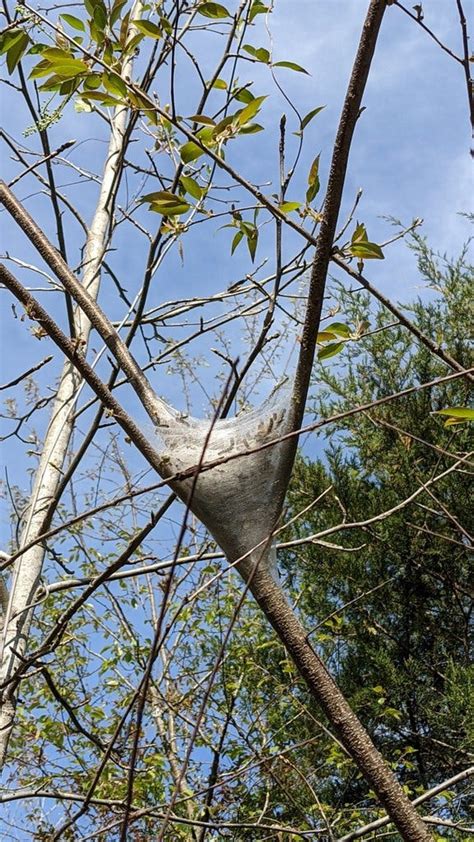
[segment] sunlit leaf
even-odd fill
[[[85,31],[85,26],[84,22],[80,19],[72,15],[63,13],[59,15],[68,25],[77,30],[83,32]]]
[[[51,63],[45,60],[41,60],[32,70],[29,75],[29,78],[32,79],[40,78],[51,73],[52,71]]]
[[[175,216],[184,214],[190,209],[190,205],[182,199],[178,202],[166,202],[164,201],[156,203],[155,202],[151,204],[149,210],[160,214],[164,216]]]
[[[467,407],[450,407],[437,411],[432,414],[437,414],[445,416],[449,416],[444,425],[446,427],[465,423],[469,421],[474,421],[474,409]]]
[[[229,11],[222,5],[218,3],[212,2],[204,2],[199,5],[197,9],[198,13],[209,18],[214,19],[222,19],[230,16]]]
[[[317,114],[323,110],[326,106],[321,106],[314,109],[307,114],[305,116],[302,120],[300,125],[300,129],[303,130]]]
[[[384,259],[384,255],[380,246],[374,243],[363,241],[352,242],[349,248],[350,252],[353,256],[364,260],[369,259]]]
[[[215,121],[211,118],[205,115],[201,114],[196,114],[189,117],[188,119],[196,123],[206,125],[215,126]]]
[[[257,133],[264,130],[264,127],[259,124],[255,123],[251,123],[242,127],[239,134],[252,134]]]
[[[97,102],[106,107],[114,107],[121,104],[121,101],[107,93],[103,93],[98,91],[83,91],[81,94],[81,99],[86,101],[90,101]]]
[[[120,17],[121,13],[123,9],[127,4],[127,0],[115,0],[112,7],[110,15],[110,25],[112,28]]]
[[[319,167],[320,155],[318,154],[314,160],[311,166],[308,176],[308,188],[306,194],[306,200],[309,204],[313,200],[319,191],[320,187],[319,171]]]
[[[270,62],[270,54],[268,50],[264,48],[256,48],[250,45],[244,45],[242,49],[258,61],[267,64]]]
[[[239,102],[247,103],[251,102],[254,98],[254,96],[248,88],[242,88],[234,92],[234,98]]]
[[[75,111],[79,113],[83,112],[90,113],[92,110],[92,105],[81,97],[77,97],[74,103],[74,107]]]
[[[267,97],[265,96],[260,96],[255,98],[239,112],[235,115],[235,119],[239,126],[243,126],[253,118],[257,114],[260,109],[262,104]]]
[[[304,68],[296,63],[289,61],[280,61],[272,64],[272,67],[281,67],[291,69],[298,72],[301,72],[307,75],[311,75]]]
[[[89,75],[85,78],[83,83],[84,89],[90,90],[94,90],[100,87],[102,83],[102,74],[94,73]]]
[[[197,144],[191,141],[184,144],[180,149],[180,153],[183,163],[188,163],[192,161],[197,159],[204,154],[204,150],[201,149]]]
[[[163,37],[162,30],[155,24],[150,21],[146,20],[134,20],[133,23],[136,29],[146,35],[155,39],[159,39]]]
[[[318,351],[318,359],[322,361],[331,357],[339,353],[343,347],[345,343],[343,342],[336,342],[328,345]]]
[[[125,97],[127,96],[127,87],[124,81],[118,74],[114,73],[103,73],[103,82],[104,86],[110,93]]]
[[[224,130],[234,122],[234,115],[229,115],[224,118],[213,128],[212,133],[212,138],[218,138],[222,134]]]
[[[356,227],[352,236],[351,241],[352,243],[359,242],[368,242],[368,238],[365,225],[362,223],[357,223]]]
[[[329,341],[333,341],[337,339],[337,334],[329,331],[330,330],[324,330],[317,333],[317,343],[320,344]]]
[[[240,229],[235,235],[232,241],[231,250],[231,254],[232,256],[234,252],[237,247],[242,240],[244,236],[244,234]]]
[[[292,211],[296,210],[301,206],[301,202],[291,201],[290,201],[282,203],[279,207],[279,210],[286,214]]]
[[[204,189],[192,178],[189,176],[181,176],[180,181],[187,193],[188,193],[194,198],[198,200],[201,199],[204,193]]]
[[[258,14],[263,14],[269,11],[269,7],[264,5],[260,0],[255,0],[250,10],[249,16],[249,20],[251,23]]]
[[[7,52],[13,44],[19,40],[25,34],[23,29],[18,28],[14,28],[0,35],[0,54],[3,54]]]
[[[334,322],[329,325],[324,330],[329,331],[339,336],[347,338],[351,337],[351,332],[350,328],[346,324],[338,322]]]
[[[30,42],[29,36],[24,32],[22,32],[19,38],[14,43],[9,46],[6,56],[8,70],[11,75],[24,54]]]

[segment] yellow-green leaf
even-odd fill
[[[349,327],[344,323],[334,322],[327,326],[325,330],[329,331],[345,338],[349,338],[351,335],[351,331]]]
[[[17,40],[15,39],[14,43],[10,45],[7,51],[7,67],[10,74],[12,73],[24,54],[30,42],[29,36],[24,32],[22,32]]]
[[[198,200],[201,199],[204,193],[204,189],[194,179],[189,176],[181,176],[180,181],[187,193],[188,193],[194,198]]]
[[[258,61],[269,65],[270,59],[270,54],[268,50],[264,48],[256,48],[250,45],[244,45],[243,50],[253,57]]]
[[[368,238],[365,225],[362,223],[357,223],[356,227],[352,236],[351,241],[352,243],[359,242],[367,242]]]
[[[289,202],[285,202],[283,203],[279,206],[279,210],[286,214],[292,211],[296,210],[301,206],[301,202],[290,201]]]
[[[202,15],[212,19],[222,19],[230,16],[229,11],[222,5],[218,3],[212,2],[204,2],[199,5],[197,9],[198,13],[202,14]]]
[[[247,105],[235,115],[235,119],[239,126],[242,126],[249,122],[259,111],[263,102],[268,97],[264,96],[256,97]]]
[[[350,252],[353,256],[364,260],[369,259],[384,259],[384,255],[379,245],[367,241],[359,240],[361,241],[352,242],[349,248]]]
[[[307,114],[302,120],[300,126],[300,130],[303,130],[316,115],[325,108],[325,106],[321,106],[314,109]]]
[[[157,40],[161,38],[163,34],[161,29],[155,24],[150,21],[146,20],[134,20],[133,23],[136,29],[144,34]]]
[[[318,359],[322,361],[331,357],[339,353],[344,346],[344,342],[335,342],[337,343],[332,343],[326,346],[319,351],[318,352]]]
[[[331,332],[327,330],[324,330],[317,333],[317,344],[321,344],[328,341],[333,341],[337,339],[337,334]]]
[[[205,153],[197,144],[191,141],[184,144],[180,149],[180,153],[183,163],[188,163],[192,161],[197,159]]]
[[[450,407],[438,411],[433,413],[451,417],[454,423],[462,423],[468,421],[474,421],[474,409],[467,407]]]
[[[220,78],[218,78],[213,82],[212,87],[221,90],[227,90],[227,82]]]
[[[281,67],[291,69],[298,72],[301,72],[307,75],[311,75],[304,68],[296,63],[289,61],[278,61],[280,62],[273,63],[271,67]]]
[[[63,20],[73,28],[79,31],[84,32],[85,28],[84,22],[80,19],[72,15],[63,13],[59,15]]]
[[[196,114],[189,117],[189,120],[199,124],[207,125],[215,127],[215,121],[211,118],[205,115],[201,114]]]
[[[123,79],[118,75],[118,74],[110,72],[112,73],[103,73],[103,83],[105,88],[111,93],[123,97],[127,97],[127,87]]]
[[[232,241],[231,250],[231,256],[245,235],[242,231],[238,231],[235,235]]]
[[[172,216],[181,215],[185,213],[189,210],[190,206],[186,201],[181,200],[174,203],[170,202],[168,203],[164,201],[157,203],[153,202],[150,206],[150,211],[156,212],[164,216]]]
[[[318,154],[314,160],[311,166],[308,176],[308,188],[306,194],[306,200],[309,204],[315,198],[320,189],[319,168],[320,155]]]

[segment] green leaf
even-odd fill
[[[43,84],[39,86],[39,90],[54,91],[59,91],[61,87],[64,82],[64,78],[57,75],[58,74],[53,74],[50,78],[46,80]]]
[[[85,26],[84,22],[80,19],[72,15],[63,13],[59,15],[67,24],[76,30],[83,32],[85,31]]]
[[[189,176],[183,176],[183,174],[180,178],[180,182],[183,186],[187,193],[189,193],[194,199],[200,200],[204,194],[204,190],[194,179]]]
[[[269,7],[264,5],[260,0],[255,0],[250,10],[249,17],[250,24],[258,14],[263,14],[269,11]]]
[[[318,359],[322,361],[331,357],[339,353],[344,346],[344,342],[336,342],[328,345],[318,351]]]
[[[293,62],[289,61],[280,61],[272,64],[272,68],[278,67],[282,67],[294,70],[294,71],[301,72],[307,75],[311,75],[303,67]]]
[[[450,407],[435,412],[432,414],[438,414],[451,417],[449,418],[457,419],[459,423],[467,421],[474,421],[474,409],[467,407]]]
[[[143,39],[145,37],[143,33],[138,33],[131,38],[131,39],[126,42],[126,47],[123,54],[125,56],[132,55],[135,51]]]
[[[110,94],[97,91],[83,91],[80,96],[81,100],[98,102],[105,107],[114,107],[121,104],[121,100],[118,99],[110,95]]]
[[[50,62],[45,60],[41,60],[32,70],[29,75],[29,78],[32,79],[40,78],[47,75],[51,73],[52,70]]]
[[[205,2],[198,5],[197,12],[202,15],[212,19],[222,19],[230,16],[229,11],[222,5],[218,3],[212,2]]]
[[[238,112],[234,116],[236,121],[239,126],[242,126],[249,122],[259,111],[263,102],[267,97],[265,96],[261,96],[259,97],[255,97],[251,102]]]
[[[0,37],[0,55],[6,53],[14,43],[18,41],[24,34],[23,30],[19,28],[15,28],[3,33]]]
[[[231,251],[231,255],[232,255],[244,236],[244,235],[243,231],[239,230],[235,235],[232,241]]]
[[[93,20],[96,28],[101,32],[103,32],[107,24],[107,11],[105,7],[102,3],[99,3],[94,7]]]
[[[154,192],[140,196],[139,203],[151,202],[155,203],[164,202],[177,202],[181,201],[181,197],[179,195],[175,194],[170,191],[154,191]]]
[[[12,74],[15,68],[21,59],[27,48],[30,42],[29,36],[25,32],[21,32],[20,37],[14,41],[15,42],[9,46],[7,53],[7,67],[10,74]]]
[[[146,20],[134,20],[132,22],[136,28],[138,30],[144,34],[157,40],[163,37],[162,30],[155,24],[150,21]]]
[[[266,64],[270,64],[270,54],[268,50],[264,48],[256,48],[250,45],[244,45],[243,50],[249,54],[258,61]]]
[[[291,201],[290,201],[282,203],[279,207],[279,210],[286,214],[292,211],[296,210],[301,206],[301,202]]]
[[[83,84],[84,89],[89,90],[96,90],[101,86],[102,82],[102,74],[96,73],[92,73],[85,78]]]
[[[264,131],[264,127],[259,124],[253,123],[243,126],[238,134],[253,134],[262,131]]]
[[[360,240],[352,243],[349,248],[351,254],[355,257],[363,259],[384,259],[384,255],[380,246],[374,243],[364,241]]]
[[[329,331],[337,335],[341,336],[345,338],[350,338],[351,334],[350,328],[345,323],[334,322],[329,325],[324,330]]]
[[[320,154],[318,154],[314,160],[311,166],[308,176],[308,183],[309,187],[306,193],[306,200],[309,204],[313,200],[319,191],[320,187],[319,168]]]
[[[73,78],[62,82],[59,88],[59,93],[62,95],[67,95],[73,92],[77,89],[80,84],[80,80],[77,80]]]
[[[57,75],[63,78],[73,78],[84,73],[88,72],[89,68],[82,61],[73,59],[67,62],[59,63],[52,63],[51,68]]]
[[[189,117],[189,120],[199,124],[208,125],[214,127],[216,122],[211,118],[205,115],[201,114],[196,114]]]
[[[112,9],[110,15],[110,25],[112,28],[119,18],[123,9],[127,4],[127,0],[116,0],[113,4]]]
[[[182,197],[169,191],[157,191],[140,197],[139,203],[150,202],[150,210],[159,213],[164,216],[180,215],[187,212],[190,207],[189,203],[185,201]]]
[[[314,109],[307,114],[302,120],[300,126],[300,130],[304,130],[304,129],[317,114],[323,110],[327,106],[321,106]]]
[[[337,338],[337,334],[329,331],[330,330],[324,330],[317,333],[317,344],[321,344],[328,341],[333,341]]]
[[[106,90],[113,94],[123,97],[127,97],[127,87],[125,83],[119,75],[115,73],[111,72],[112,73],[103,73],[103,83]]]
[[[221,90],[227,90],[228,85],[226,81],[220,78],[217,78],[213,83],[212,87]]]
[[[204,150],[201,149],[197,144],[191,141],[184,144],[180,149],[181,159],[185,164],[197,159],[204,154]]]
[[[221,133],[229,126],[234,122],[235,115],[228,115],[221,120],[212,130],[212,138],[218,138]]]
[[[233,94],[235,99],[240,102],[247,103],[251,102],[254,98],[254,96],[248,88],[241,88],[239,91],[239,89]]]
[[[363,223],[357,223],[356,227],[351,239],[351,243],[360,242],[368,242],[368,238],[365,226]]]
[[[190,205],[182,199],[178,202],[168,202],[151,203],[149,210],[160,214],[166,217],[171,216],[181,215],[185,213],[190,209]]]
[[[250,255],[253,263],[255,257],[258,240],[258,231],[256,230],[254,236],[247,236],[247,244]]]

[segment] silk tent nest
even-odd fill
[[[198,474],[197,480],[192,477],[170,483],[175,491],[207,528],[230,562],[235,564],[246,581],[251,578],[258,566],[265,564],[277,580],[276,553],[272,538],[280,514],[287,483],[285,470],[286,456],[291,446],[291,440],[277,441],[293,430],[292,389],[286,384],[275,389],[270,396],[259,408],[243,412],[232,418],[214,421],[197,419],[178,412],[159,399],[157,406],[158,424],[156,429],[164,476],[170,476],[216,460],[217,465]],[[264,446],[275,440],[275,445]]]

